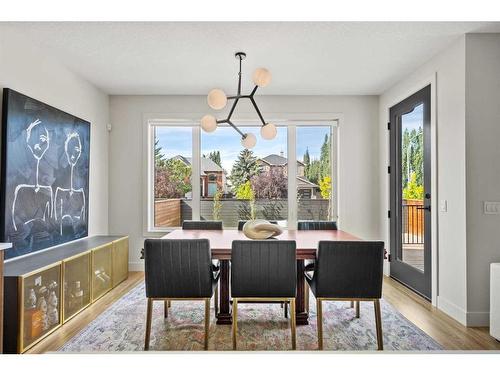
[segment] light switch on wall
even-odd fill
[[[491,202],[485,201],[484,204],[483,209],[484,207],[484,214],[495,214],[500,215],[500,202]]]
[[[440,200],[440,211],[443,212],[447,212],[447,200]]]

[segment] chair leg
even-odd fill
[[[287,318],[288,318],[288,302],[284,302],[284,317]]]
[[[318,348],[319,350],[323,350],[323,328],[322,323],[323,325],[322,318],[322,302],[321,298],[317,298],[316,300],[317,308],[317,320],[318,340]]]
[[[232,313],[232,336],[233,350],[237,350],[237,307],[238,303],[236,298],[233,298]]]
[[[207,298],[206,300],[205,298],[205,319],[204,323],[205,327],[204,348],[204,350],[208,350],[209,329],[210,325],[210,306],[211,298]]]
[[[309,287],[307,282],[306,281],[304,286],[305,292],[305,311],[308,312],[309,312]]]
[[[168,318],[168,310],[170,302],[169,300],[164,300],[164,317],[165,319]]]
[[[353,308],[354,308],[354,301],[351,301],[350,303],[350,307]]]
[[[150,297],[149,299],[148,297],[147,308],[146,329],[144,350],[147,351],[149,350],[150,336],[151,331],[152,313],[153,301]]]
[[[214,303],[215,317],[217,318],[218,313],[219,309],[219,284],[217,283],[215,290],[214,299]]]
[[[290,310],[291,328],[292,348],[292,350],[296,350],[296,313],[295,298],[294,298],[290,300]]]
[[[382,325],[381,314],[380,303],[380,299],[379,301],[378,299],[374,301],[375,317],[376,324],[377,342],[378,350],[383,350],[383,340]]]
[[[358,301],[355,302],[356,310],[356,318],[359,318],[360,316],[360,302]]]
[[[168,308],[171,308],[171,300],[168,300]]]

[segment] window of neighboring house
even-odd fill
[[[154,227],[178,227],[182,225],[182,220],[191,219],[192,189],[192,168],[191,164],[192,156],[192,127],[160,126],[154,127]]]
[[[256,146],[250,150],[244,148],[241,144],[239,135],[231,127],[219,126],[214,133],[201,133],[201,152],[202,158],[201,165],[217,165],[226,177],[220,186],[209,184],[209,195],[201,200],[200,217],[209,220],[213,219],[222,220],[225,227],[237,227],[239,220],[248,220],[254,218],[280,221],[285,224],[288,216],[288,187],[286,174],[287,164],[282,165],[287,156],[287,127],[278,127],[278,134],[274,140],[263,140],[259,135],[259,127],[241,127],[240,130],[245,133],[253,133],[259,138]]]
[[[333,205],[334,199],[333,180],[334,170],[332,161],[333,141],[333,127],[329,126],[297,126],[296,131],[296,150],[298,162],[297,167],[297,189],[298,193],[297,220],[332,220],[335,214]]]
[[[151,125],[152,141],[154,145],[154,179],[150,179],[154,197],[154,209],[149,208],[149,230],[159,230],[181,226],[183,220],[222,220],[225,228],[236,227],[239,220],[248,220],[253,218],[277,221],[282,225],[294,228],[297,220],[323,220],[336,218],[334,180],[334,123],[330,125],[305,125],[277,126],[277,136],[272,140],[265,140],[260,137],[259,126],[243,126],[238,128],[245,133],[254,133],[257,137],[257,144],[251,151],[242,147],[239,135],[229,126],[219,126],[214,133],[203,133],[197,125],[180,126],[165,124]],[[193,191],[191,184],[193,178],[200,180],[199,190]],[[288,151],[295,152],[293,168],[289,165]],[[289,186],[293,186],[294,195],[289,195]],[[295,143],[295,148],[287,143],[290,139]],[[288,176],[288,172],[296,176],[295,180]],[[200,162],[193,165],[193,159]]]

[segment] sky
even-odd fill
[[[413,130],[419,130],[417,129],[423,127],[423,104],[421,104],[416,107],[415,107],[413,111],[402,116],[402,122],[403,130],[407,128],[410,132]]]
[[[207,154],[213,151],[220,150],[223,167],[229,174],[232,166],[238,155],[243,148],[240,135],[230,127],[220,126],[212,133],[201,132],[201,154]],[[191,153],[192,132],[190,127],[172,127],[157,127],[156,132],[156,137],[159,141],[162,151],[166,158],[170,158],[176,155],[182,155],[186,157],[192,157]],[[300,161],[308,147],[311,159],[315,158],[319,159],[321,146],[325,136],[330,130],[330,126],[311,126],[303,127],[297,126],[297,157]],[[265,140],[260,136],[259,127],[238,127],[243,133],[254,133],[257,139],[257,144],[252,150],[257,157],[264,157],[270,154],[280,154],[282,151],[285,158],[287,154],[287,128],[277,126],[277,136],[272,140]]]

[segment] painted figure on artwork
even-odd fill
[[[86,201],[85,193],[83,188],[75,188],[74,183],[74,169],[82,153],[82,146],[79,134],[74,131],[67,136],[64,147],[67,160],[70,167],[70,179],[68,188],[57,187],[55,195],[55,210],[54,214],[56,222],[58,223],[61,237],[66,231],[72,234],[79,232],[79,227],[85,224],[86,217],[85,213]]]
[[[41,121],[38,119],[29,124],[26,130],[26,144],[36,162],[36,166],[34,180],[34,184],[21,184],[16,186],[14,193],[14,198],[12,206],[12,222],[14,230],[18,232],[24,232],[26,237],[30,237],[30,233],[35,228],[38,233],[43,232],[52,214],[53,206],[53,191],[51,186],[44,185],[40,184],[40,178],[39,174],[40,166],[40,162],[50,146],[50,136],[46,127],[42,125]],[[36,238],[31,240],[36,242]]]

